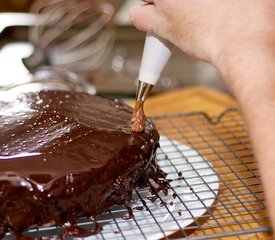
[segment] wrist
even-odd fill
[[[257,102],[259,98],[264,99],[275,98],[275,50],[275,44],[273,46],[263,45],[253,46],[240,49],[236,48],[229,51],[225,51],[216,58],[213,63],[230,89],[241,105],[244,104],[248,104],[251,102]]]

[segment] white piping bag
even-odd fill
[[[154,85],[156,84],[160,77],[161,73],[166,65],[172,53],[172,48],[173,48],[172,44],[165,40],[159,38],[154,35],[147,33],[141,62],[141,66],[139,72],[137,89],[136,100],[144,102],[146,98],[150,93]]]

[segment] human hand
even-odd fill
[[[253,145],[253,149],[258,160],[261,177],[267,198],[268,210],[272,223],[273,228],[275,231],[275,191],[274,187],[275,177],[274,171],[275,167],[274,149],[275,135],[275,23],[275,0],[163,0],[146,0],[144,5],[133,9],[130,13],[130,19],[138,29],[152,33],[168,40],[187,54],[201,60],[212,63],[218,70],[238,101],[249,131]]]
[[[238,56],[248,52],[260,51],[264,48],[269,47],[270,42],[274,42],[275,38],[275,14],[275,2],[272,0],[223,0],[225,1],[215,0],[208,1],[202,0],[146,0],[144,5],[135,8],[130,11],[130,18],[133,23],[138,29],[155,34],[171,42],[187,54],[198,59],[214,64],[218,69],[225,65],[230,64]]]

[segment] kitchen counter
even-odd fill
[[[192,112],[204,112],[213,117],[217,116],[225,110],[229,108],[237,108],[237,104],[234,98],[220,91],[209,88],[201,87],[190,87],[182,89],[176,91],[164,93],[154,96],[148,98],[145,104],[145,112],[147,116],[151,116],[167,114],[173,113]],[[273,239],[272,235],[266,232],[262,233],[248,234],[236,236],[223,238],[224,239]],[[253,228],[253,224],[247,224],[248,228]],[[132,100],[129,105],[133,105]],[[232,230],[229,226],[228,231]],[[225,233],[227,231],[224,226]]]

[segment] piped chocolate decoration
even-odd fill
[[[133,188],[147,186],[150,178],[157,181],[159,176],[164,176],[157,166],[155,159],[156,150],[159,146],[159,134],[149,119],[145,120],[145,130],[139,134],[133,133],[131,127],[131,117],[132,109],[122,102],[82,93],[52,90],[17,94],[16,96],[1,94],[0,99],[0,234],[2,238],[7,232],[12,232],[17,236],[30,227],[48,224],[55,224],[64,227],[65,233],[61,236],[72,236],[93,234],[100,230],[98,227],[93,231],[82,232],[76,227],[76,220],[81,217],[94,219],[114,204],[125,205],[131,200]]]
[[[137,132],[135,133],[143,132],[145,129],[145,124],[146,118],[144,112],[143,106],[143,102],[141,101],[136,101],[135,104],[131,120],[132,124],[132,132]]]

